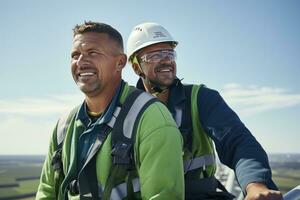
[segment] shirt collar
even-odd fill
[[[173,85],[170,88],[169,92],[169,96],[167,106],[172,113],[174,112],[174,108],[183,106],[184,101],[185,103],[186,98],[183,84],[180,82],[182,81],[177,78],[176,78]]]
[[[168,108],[174,108],[174,106],[176,106],[182,103],[186,99],[184,89],[183,84],[182,84],[180,79],[176,78],[174,81],[174,82],[170,88],[170,91],[168,101]],[[145,91],[145,88],[143,82],[141,78],[140,77],[136,85],[137,88],[142,90]]]
[[[136,89],[137,88],[141,90],[146,91],[142,80],[140,77],[136,85]]]

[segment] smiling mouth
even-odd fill
[[[159,73],[162,72],[170,72],[174,71],[170,68],[160,68],[155,71]]]
[[[164,70],[159,70],[159,72],[170,72],[172,70],[168,69],[162,69]]]
[[[168,64],[161,64],[157,66],[155,70],[156,73],[165,73],[172,72],[174,71],[174,67],[172,65]]]
[[[86,73],[79,73],[79,77],[86,77],[95,75],[97,73],[88,72],[84,72]]]

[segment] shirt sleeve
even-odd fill
[[[278,190],[271,178],[271,171],[267,155],[263,148],[251,133],[241,121],[237,115],[226,103],[217,91],[205,87],[201,87],[197,100],[200,120],[206,133],[213,139],[220,161],[235,171],[237,179],[244,193],[247,185],[252,182],[258,182],[266,184],[268,188]]]
[[[139,125],[135,152],[137,153],[136,157],[141,188],[141,193],[142,199],[160,200],[169,199],[177,199],[179,200],[184,199],[184,187],[182,151],[182,140],[181,135],[171,115],[165,106],[160,103],[156,103],[150,106],[145,112],[142,117]]]
[[[55,195],[56,195],[55,191],[54,180],[54,171],[51,165],[52,156],[55,148],[53,141],[56,130],[56,128],[55,128],[51,138],[48,153],[44,162],[40,178],[40,180],[36,196],[36,200],[54,200],[56,199]]]

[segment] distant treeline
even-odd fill
[[[17,162],[24,161],[22,162],[36,163],[40,163],[44,161],[45,157],[45,155],[0,155],[0,163],[9,163],[17,161]]]
[[[0,188],[8,188],[15,187],[19,187],[19,184],[17,183],[14,183],[10,184],[0,184]]]
[[[21,177],[14,179],[17,181],[24,181],[31,180],[35,180],[40,178],[40,176],[34,176],[32,177]]]
[[[8,197],[0,197],[0,200],[9,200],[20,199],[32,197],[35,197],[36,193],[28,193],[30,194],[25,194],[19,195]]]
[[[296,169],[300,169],[300,165],[299,162],[270,162],[270,165],[273,169],[278,168],[283,168]]]

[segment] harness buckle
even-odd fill
[[[69,191],[71,195],[78,195],[79,193],[79,184],[77,180],[76,179],[72,181],[71,181],[68,186]]]
[[[62,162],[61,158],[62,156],[61,157],[62,151],[62,149],[57,149],[59,150],[56,150],[52,156],[51,160],[51,164],[54,170],[54,171],[61,170],[63,165]]]
[[[132,148],[132,143],[130,142],[127,143],[123,142],[119,141],[112,150],[111,154],[113,157],[113,163],[116,164],[125,165],[129,165],[131,161],[130,154],[130,152]]]

